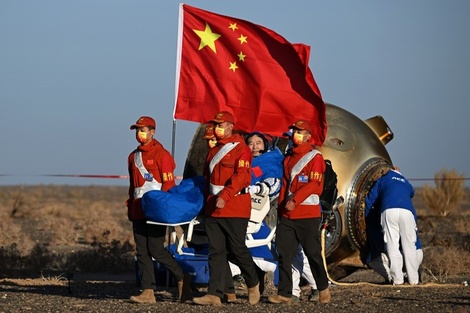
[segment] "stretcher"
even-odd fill
[[[146,223],[156,225],[167,226],[169,242],[168,248],[182,268],[186,272],[192,276],[192,282],[196,284],[207,284],[209,278],[208,259],[207,240],[204,229],[204,216],[200,213],[185,221],[171,222],[160,222],[149,220]],[[260,254],[264,256],[260,257],[268,262],[273,263],[272,267],[276,268],[277,264],[271,252],[272,243],[275,235],[276,227],[270,228],[264,221],[271,208],[270,205],[271,201],[267,195],[252,195],[252,207],[250,217],[248,223],[246,237],[246,244],[255,259],[255,255]],[[166,286],[169,286],[169,272],[167,272]],[[205,242],[200,238],[205,237]],[[180,230],[178,235],[176,229]],[[198,250],[198,246],[203,248]],[[157,263],[156,268],[160,268]]]
[[[252,207],[250,217],[248,222],[246,238],[246,244],[248,248],[260,247],[266,245],[270,248],[276,231],[276,225],[271,229],[268,236],[264,238],[256,238],[252,235],[259,231],[266,216],[270,210],[270,198],[266,195],[252,195]],[[204,217],[199,214],[186,221],[173,223],[159,222],[148,220],[147,223],[156,225],[167,226],[169,231],[169,237],[176,246],[176,252],[182,255],[186,253],[183,248],[187,243],[192,241],[194,227],[203,223]],[[175,230],[176,226],[181,226],[182,234],[178,237]]]

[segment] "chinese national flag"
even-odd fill
[[[259,131],[280,137],[295,121],[302,119],[310,121],[314,128],[312,135],[314,144],[321,145],[325,139],[326,127],[325,105],[308,65],[310,48],[302,44],[291,44],[281,36],[271,30],[244,20],[217,14],[186,5],[181,3],[179,21],[176,104],[173,118],[205,123],[214,117],[216,113],[225,110],[232,112],[236,120],[235,128],[246,132]]]

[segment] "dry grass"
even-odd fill
[[[424,276],[430,277],[432,281],[444,283],[451,277],[461,275],[468,276],[470,272],[470,207],[469,198],[470,190],[464,186],[464,176],[453,170],[441,170],[435,174],[435,188],[425,184],[417,193],[419,200],[414,202],[421,202],[419,208],[417,205],[418,221],[420,236],[428,240],[423,242],[424,248],[424,255],[422,267]]]
[[[466,251],[453,246],[449,247],[439,246],[432,246],[424,249],[424,256],[422,266],[424,272],[423,275],[430,276],[432,281],[440,283],[446,283],[450,277],[463,276],[468,276],[470,272],[470,251]]]
[[[131,224],[127,219],[126,208],[124,203],[127,197],[127,187],[63,186],[1,186],[0,191],[0,257],[2,265],[0,269],[0,277],[36,276],[43,277],[63,277],[64,273],[75,272],[111,272],[122,273],[133,270],[134,245]],[[446,209],[450,213],[446,217],[436,214],[435,210],[427,206],[422,190],[418,188],[413,201],[417,209],[420,235],[424,248],[423,269],[430,281],[445,282],[452,275],[470,275],[470,245],[470,203],[467,197],[455,204],[459,210]],[[466,194],[470,194],[470,189],[465,189]]]
[[[470,234],[470,216],[461,216],[463,217],[459,219],[454,223],[455,229],[456,232],[464,234]]]
[[[9,273],[40,273],[44,270],[55,271],[73,271],[77,270],[98,271],[131,270],[134,246],[131,225],[127,218],[126,208],[124,204],[127,197],[127,187],[29,186],[8,186],[0,188],[0,257],[5,265],[0,272],[0,276]]]
[[[26,233],[22,231],[22,227],[16,223],[12,223],[11,219],[7,217],[0,215],[0,240],[1,246],[6,245],[10,243],[21,243],[21,249],[24,253],[28,253],[31,251],[35,244],[33,240]]]
[[[435,188],[431,187],[427,184],[423,186],[422,192],[425,204],[429,208],[434,212],[442,216],[446,216],[455,212],[458,211],[463,200],[467,197],[464,184],[463,175],[454,170],[447,170],[443,169],[435,174],[435,182],[436,186]]]
[[[23,237],[36,237],[48,237],[50,245],[64,245],[89,244],[101,238],[104,232],[110,231],[112,238],[123,242],[128,241],[132,238],[131,226],[127,219],[126,210],[124,203],[127,197],[127,187],[97,187],[91,186],[87,187],[65,186],[31,186],[29,187],[2,187],[0,194],[0,217],[2,217],[2,226],[12,228],[15,224],[17,229],[8,229],[11,231],[0,233],[0,242],[11,242],[11,236],[16,233]],[[29,228],[25,224],[34,223],[34,227]],[[17,230],[24,229],[23,233]]]

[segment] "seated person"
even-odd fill
[[[271,198],[277,195],[280,190],[283,171],[282,165],[283,155],[277,147],[271,148],[268,140],[265,135],[259,132],[253,132],[248,135],[245,140],[251,150],[253,158],[252,163],[252,180],[249,189],[251,195],[267,195]],[[265,247],[250,248],[250,251],[256,264],[260,282],[260,294],[264,289],[264,281],[265,273],[269,271],[274,271],[277,267],[273,267],[272,256],[268,247],[264,246]],[[230,262],[233,277],[239,274],[239,269]],[[261,255],[271,255],[271,258],[255,257],[258,252],[263,249],[267,250]],[[266,224],[262,226],[268,227]]]
[[[266,136],[258,132],[253,132],[247,136],[245,140],[252,152],[253,159],[252,162],[252,181],[249,189],[251,194],[266,194],[271,198],[278,194],[280,190],[282,174],[283,174],[282,161],[284,157],[281,152],[277,147],[271,148],[267,139]]]

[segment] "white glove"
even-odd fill
[[[258,194],[261,195],[266,196],[268,195],[270,190],[268,186],[264,183],[257,183],[257,185],[259,188]]]
[[[250,195],[253,195],[259,193],[260,189],[261,188],[257,185],[250,185],[249,188]]]

